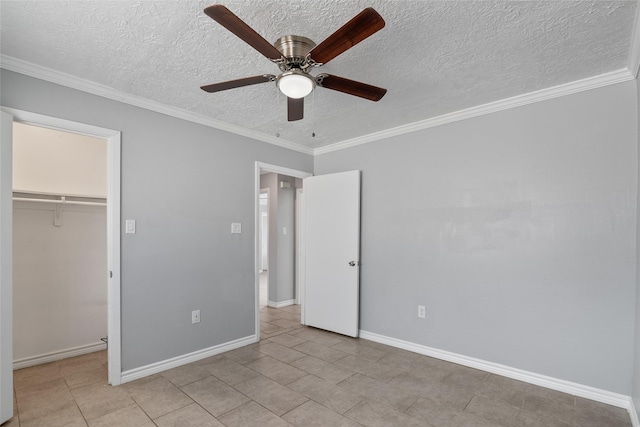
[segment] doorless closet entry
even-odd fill
[[[106,348],[101,338],[107,337],[107,220],[106,208],[107,186],[107,141],[103,139],[14,122],[13,175],[13,316],[14,367],[24,367]]]

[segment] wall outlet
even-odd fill
[[[200,310],[196,310],[192,311],[192,324],[199,323],[200,321]]]
[[[426,318],[426,310],[425,306],[422,305],[418,305],[418,317],[421,318]]]

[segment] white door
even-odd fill
[[[12,138],[13,116],[1,111],[1,118],[0,129],[1,133],[0,142],[0,424],[13,417],[13,361],[12,338]]]
[[[360,170],[304,178],[304,235],[306,248],[305,255],[305,288],[303,305],[304,315],[304,324],[354,337],[358,336],[359,306],[360,176]]]

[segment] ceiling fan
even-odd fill
[[[281,72],[279,75],[265,74],[201,86],[202,90],[211,93],[251,85],[275,81],[281,92],[287,97],[288,121],[302,120],[304,113],[304,97],[313,91],[316,86],[338,91],[373,101],[378,101],[385,95],[386,89],[324,73],[313,76],[309,73],[311,69],[323,65],[381,29],[385,26],[385,20],[372,8],[366,8],[318,45],[306,37],[291,35],[281,37],[272,45],[249,26],[224,6],[217,3],[204,9],[205,14],[247,43],[278,66]]]

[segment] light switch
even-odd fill
[[[232,223],[231,226],[231,233],[234,234],[241,234],[241,223]]]
[[[135,234],[136,232],[136,227],[135,220],[134,220],[129,219],[125,220],[125,233],[128,234]]]
[[[285,227],[283,227],[283,235],[287,235],[287,228]]]

